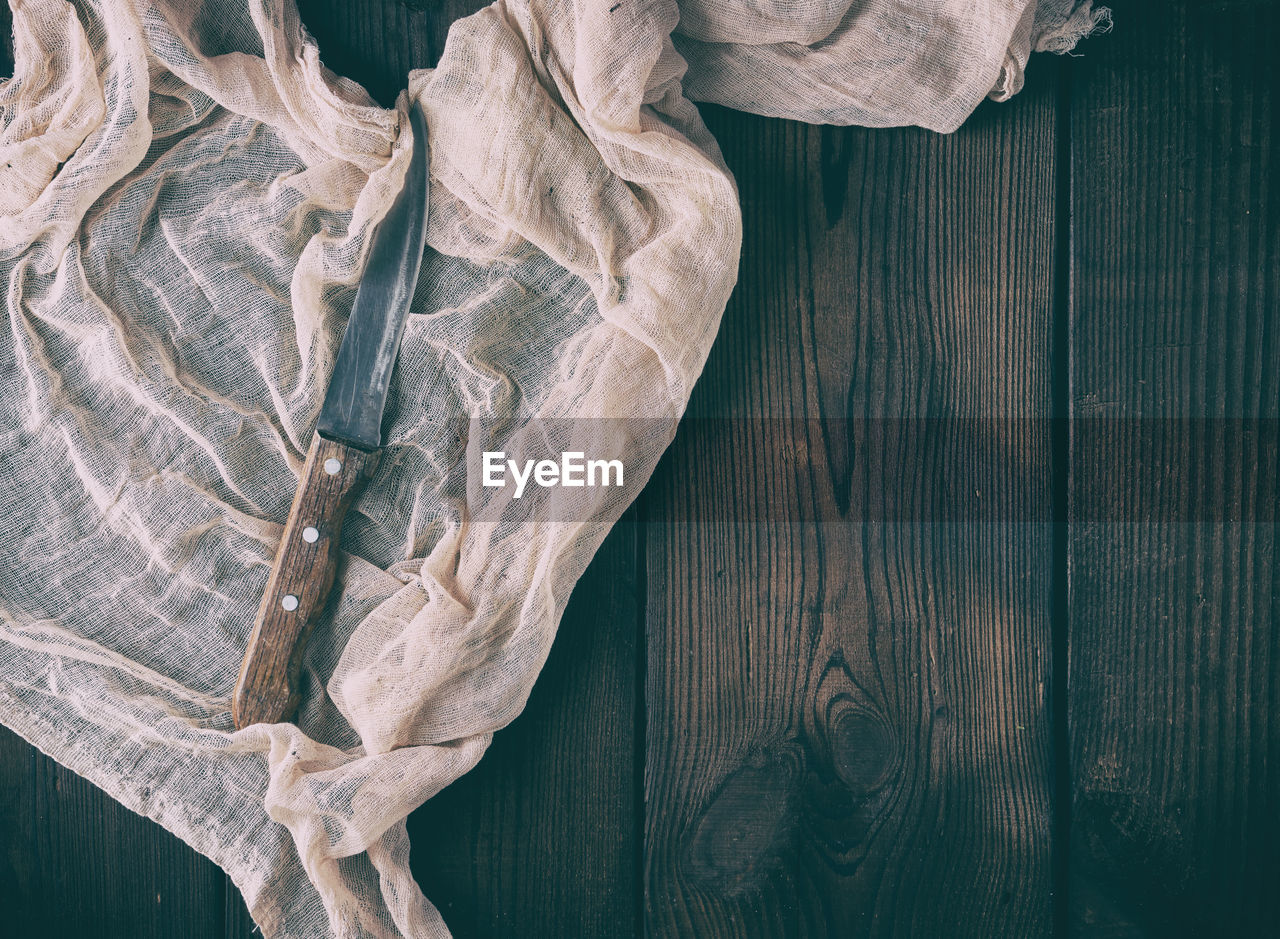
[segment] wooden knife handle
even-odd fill
[[[303,474],[288,517],[242,665],[232,703],[232,716],[237,730],[259,722],[272,723],[289,719],[298,705],[298,681],[306,640],[323,610],[333,582],[342,523],[358,486],[374,471],[380,454],[349,447],[316,434],[309,450]]]

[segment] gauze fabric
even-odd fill
[[[289,0],[149,2],[18,0],[13,6],[17,74],[0,87],[0,259],[6,328],[0,338],[0,719],[45,752],[167,828],[231,873],[265,936],[447,936],[446,926],[409,875],[405,815],[475,764],[492,737],[523,708],[573,584],[671,439],[735,281],[741,224],[733,181],[689,97],[805,120],[954,129],[984,95],[1016,92],[1031,48],[1065,49],[1100,21],[1088,2],[1005,0],[874,0],[808,4],[653,0],[498,3],[453,25],[438,68],[413,73],[396,109],[379,109],[358,86],[327,71]],[[432,157],[429,243],[386,414],[384,459],[348,517],[337,590],[309,647],[297,722],[232,731],[228,702],[362,268],[370,233],[400,188],[410,154],[409,102],[425,109]],[[575,491],[571,511],[532,511],[474,478],[481,449],[528,450],[546,426],[579,427],[608,417],[614,430],[590,442],[626,462],[627,487]]]

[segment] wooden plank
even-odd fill
[[[711,124],[741,187],[745,229],[741,279],[680,437],[655,480],[652,502],[669,512],[647,535],[646,916],[650,934],[719,936],[1044,935],[1051,924],[1049,676],[1052,574],[1050,433],[1056,123],[1053,70],[1041,70],[1010,106],[986,106],[957,134],[810,127],[711,110]]]
[[[638,570],[640,529],[632,511],[617,525],[575,589],[548,660],[523,714],[499,735],[477,768],[416,811],[409,822],[415,876],[456,936],[567,936],[620,937],[637,935],[639,897],[638,761],[636,727],[638,692],[637,662],[641,616]]]
[[[12,77],[14,68],[14,59],[12,21],[12,14],[9,8],[8,4],[0,5],[0,79]]]
[[[32,932],[36,924],[41,901],[36,862],[32,850],[36,835],[37,825],[35,806],[34,763],[40,758],[38,753],[8,729],[0,727],[0,902],[24,934]]]
[[[297,0],[300,17],[318,43],[323,63],[337,74],[357,81],[384,107],[392,106],[400,92],[406,88],[410,70],[435,66],[442,52],[449,25],[455,20],[488,6],[484,0],[432,0]]]
[[[1280,29],[1280,7],[1264,0],[1205,5],[1182,1],[1130,4],[1114,33],[1073,64],[1073,414],[1070,654],[1069,686],[1073,776],[1071,889],[1073,930],[1088,935],[1269,935],[1280,915],[1280,617],[1277,560],[1276,422],[1280,412],[1280,195],[1271,178],[1280,168],[1280,70],[1272,47]]]
[[[0,765],[4,772],[4,794],[0,809],[0,903],[6,911],[6,929],[13,935],[168,937],[176,935],[224,939],[223,894],[224,875],[217,867],[158,826],[113,801],[99,789],[40,754],[7,730],[0,729]]]

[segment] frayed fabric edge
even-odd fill
[[[1070,53],[1080,41],[1092,35],[1109,31],[1112,25],[1111,10],[1105,7],[1095,7],[1092,0],[1040,0],[1028,9],[1010,41],[998,78],[988,95],[990,99],[999,102],[1006,101],[1022,89],[1027,62],[1032,52]]]
[[[1052,16],[1043,22],[1038,14],[1033,27],[1032,51],[1064,54],[1071,52],[1078,42],[1093,35],[1109,32],[1112,27],[1112,13],[1108,7],[1095,7],[1091,0],[1086,0],[1073,8],[1065,18]]]

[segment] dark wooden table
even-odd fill
[[[1037,58],[1025,91],[1009,105],[984,105],[958,134],[821,128],[703,108],[741,187],[745,226],[741,279],[682,432],[642,499],[610,537],[578,589],[526,713],[499,737],[480,766],[411,817],[416,876],[459,936],[1272,936],[1280,919],[1280,594],[1277,561],[1277,422],[1280,418],[1280,144],[1280,5],[1261,0],[1116,3],[1116,29],[1072,59]],[[0,736],[0,904],[12,935],[241,937],[251,932],[240,898],[214,865],[6,733]],[[390,102],[410,69],[436,61],[449,23],[471,3],[316,0],[301,5],[329,65]]]

